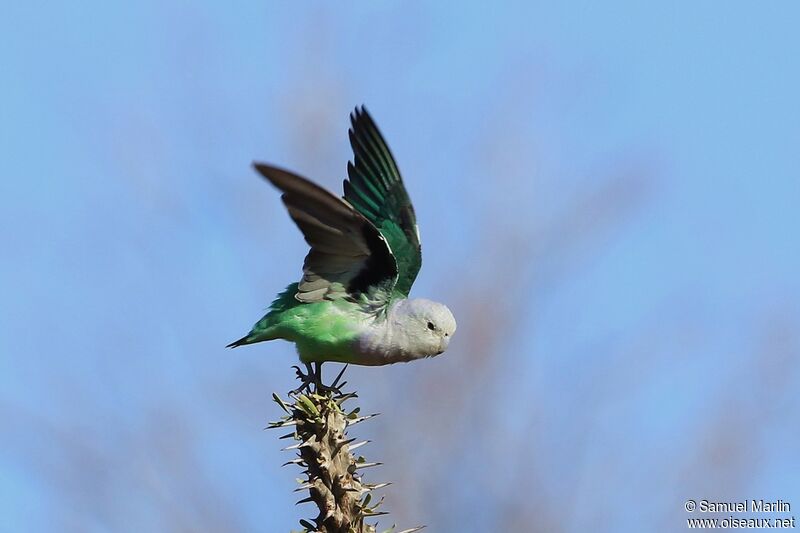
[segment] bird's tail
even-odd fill
[[[253,341],[250,334],[247,335],[227,345],[226,348],[234,348],[252,343]]]
[[[283,338],[279,325],[280,321],[279,317],[280,313],[299,304],[299,303],[294,297],[297,287],[297,283],[292,284],[275,299],[270,306],[269,312],[265,315],[255,324],[247,335],[227,345],[226,348],[233,348],[249,344]]]
[[[266,327],[263,329],[259,329],[257,323],[256,327],[243,337],[227,345],[226,348],[234,348],[245,345],[282,338],[275,330],[275,328],[270,327]]]

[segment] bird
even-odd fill
[[[282,202],[310,248],[304,260],[302,278],[281,292],[247,334],[226,347],[233,348],[260,342],[281,339],[294,343],[300,360],[309,372],[304,376],[298,367],[298,376],[308,381],[321,375],[321,363],[332,362],[370,366],[379,366],[437,356],[446,350],[458,326],[447,305],[422,298],[410,298],[409,293],[422,265],[420,237],[413,206],[389,147],[363,104],[350,114],[349,140],[354,157],[347,165],[347,177],[343,182],[344,197],[339,197],[300,175],[280,167],[258,162],[253,163],[254,169],[282,193]]]

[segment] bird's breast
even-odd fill
[[[406,362],[416,358],[404,349],[400,338],[392,334],[392,330],[385,323],[368,328],[355,339],[354,352],[358,360],[358,364],[373,366],[377,366],[401,362]]]

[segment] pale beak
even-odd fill
[[[439,355],[444,352],[447,348],[449,344],[449,337],[442,337],[440,341],[439,351],[438,351],[437,355]]]

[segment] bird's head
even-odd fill
[[[410,348],[414,351],[417,357],[429,357],[439,355],[447,349],[449,343],[457,328],[456,321],[448,307],[443,304],[424,299],[402,300],[397,306],[395,312],[402,322],[402,328],[412,341]]]

